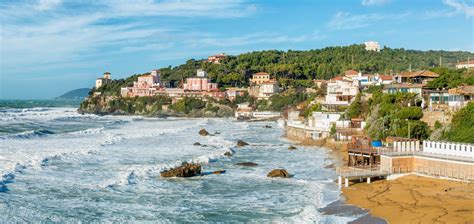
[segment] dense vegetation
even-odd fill
[[[188,77],[195,75],[196,69],[203,68],[213,80],[224,86],[246,86],[251,75],[256,72],[265,71],[279,79],[283,86],[291,85],[296,86],[311,86],[310,82],[304,81],[312,79],[329,79],[349,69],[361,70],[368,72],[393,73],[407,70],[411,64],[411,69],[429,69],[439,65],[439,58],[442,58],[443,66],[452,67],[459,60],[467,60],[468,56],[472,58],[474,54],[467,52],[455,51],[423,51],[385,48],[378,52],[366,51],[363,45],[353,45],[342,47],[329,47],[322,49],[303,51],[284,51],[272,50],[246,53],[235,56],[230,56],[223,60],[221,64],[215,64],[207,63],[207,60],[189,60],[184,64],[174,67],[161,68],[162,79],[177,83]]]
[[[456,70],[443,67],[437,67],[430,70],[441,75],[427,84],[429,88],[441,89],[445,88],[446,89],[454,88],[462,84],[469,85],[474,85],[474,71],[472,70],[460,69]]]
[[[443,133],[442,138],[444,140],[459,142],[474,143],[474,102],[470,102],[467,106],[458,111],[452,118],[452,123],[449,129]]]
[[[425,139],[429,136],[430,131],[426,123],[420,120],[423,115],[421,108],[413,105],[416,105],[418,101],[415,94],[409,93],[383,94],[380,92],[376,92],[368,102],[369,112],[367,116],[366,134],[374,140],[381,140],[388,136],[399,137]]]

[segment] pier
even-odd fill
[[[349,181],[354,180],[359,180],[361,183],[365,178],[367,182],[370,185],[372,177],[373,178],[387,178],[387,176],[391,174],[390,173],[385,171],[381,171],[379,168],[371,169],[365,169],[353,167],[341,167],[343,168],[338,168],[337,167],[336,172],[338,176],[338,186],[342,186],[344,179],[344,186],[347,187],[349,186]]]

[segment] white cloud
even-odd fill
[[[389,3],[392,0],[362,0],[362,5],[367,6],[381,5]]]
[[[337,12],[332,18],[327,25],[328,28],[332,30],[344,30],[357,29],[367,27],[372,25],[377,22],[384,20],[399,20],[411,14],[408,12],[403,13],[399,14],[379,14],[375,13],[369,14],[358,14],[356,15],[345,12]]]
[[[474,6],[470,5],[467,3],[463,1],[453,0],[443,0],[443,3],[448,6],[455,10],[456,11],[454,12],[466,14],[464,15],[469,18],[470,17],[474,16]]]

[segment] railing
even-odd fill
[[[392,150],[394,149],[385,148],[381,148],[377,150],[380,155],[391,156],[418,156],[430,158],[441,159],[455,161],[471,163],[474,163],[474,158],[468,157],[459,156],[447,155],[431,153],[429,153],[421,151],[403,151],[405,152],[397,151]]]
[[[364,169],[352,167],[345,167],[339,168],[339,166],[336,170],[337,175],[340,176],[348,178],[355,177],[361,178],[365,177],[380,176],[385,176],[391,173],[385,171],[381,171],[379,167],[373,167],[373,169]]]

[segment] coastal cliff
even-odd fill
[[[170,116],[179,117],[230,117],[234,115],[234,111],[232,107],[211,101],[205,101],[198,99],[185,98],[176,102],[175,104],[171,104],[171,100],[168,96],[136,97],[126,98],[118,96],[91,96],[82,102],[78,110],[79,113],[87,113],[105,115],[138,115],[147,116],[166,117]]]

